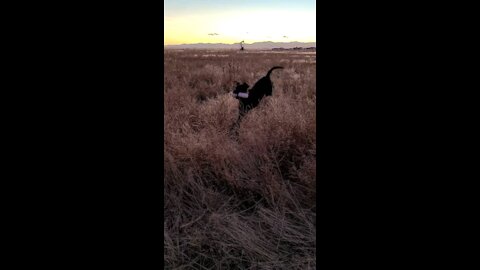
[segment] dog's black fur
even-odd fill
[[[234,82],[236,83],[236,87],[234,91],[233,90],[233,94],[235,94],[235,95],[239,93],[247,93],[249,85],[246,83],[241,84],[238,82]],[[244,98],[238,97],[235,98],[239,99],[243,99]]]
[[[263,97],[272,95],[273,85],[270,76],[273,70],[278,69],[284,69],[280,66],[273,66],[268,72],[265,76],[258,80],[250,90],[248,90],[249,85],[245,83],[241,84],[237,82],[236,87],[233,93],[236,94],[241,93],[239,92],[245,93],[248,91],[248,98],[236,97],[239,101],[239,116],[237,122],[238,125],[244,115],[250,110],[258,106]]]
[[[258,106],[263,97],[272,95],[273,85],[270,76],[273,70],[278,69],[284,69],[280,66],[275,66],[270,69],[265,76],[258,80],[250,90],[248,90],[248,98],[237,97],[239,100],[239,106],[240,114],[239,118],[243,117],[248,111]],[[237,83],[236,90],[235,88],[234,93],[242,92],[246,93],[249,85],[245,83],[241,84]]]

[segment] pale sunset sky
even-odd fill
[[[238,43],[243,40],[247,43],[264,41],[285,42],[297,41],[302,42],[316,42],[316,0],[194,0],[164,0],[164,45],[169,45],[199,43]]]

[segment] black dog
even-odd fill
[[[263,97],[272,95],[272,82],[270,76],[273,70],[278,69],[284,69],[280,66],[276,66],[271,68],[265,76],[258,80],[250,90],[247,90],[249,85],[245,83],[242,84],[236,83],[236,87],[233,93],[234,97],[239,100],[239,117],[236,124],[238,124],[243,116],[250,110],[258,106]]]

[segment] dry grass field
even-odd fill
[[[165,50],[164,97],[164,255],[165,269],[314,269],[316,256],[316,84],[315,52],[300,52]],[[275,70],[271,77],[274,86],[273,96],[264,98],[259,106],[248,113],[241,123],[237,136],[230,135],[230,128],[238,116],[238,101],[230,95],[234,87],[234,81],[246,82],[251,86],[271,68],[277,65],[283,66],[284,70]]]

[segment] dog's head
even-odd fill
[[[234,91],[233,89],[233,94],[244,93],[246,93],[248,90],[249,86],[248,84],[244,82],[243,84],[238,83],[240,82],[235,82],[236,84]]]

